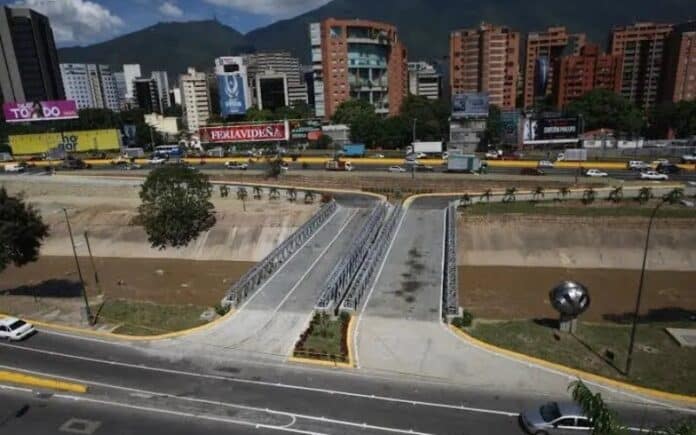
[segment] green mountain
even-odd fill
[[[216,21],[202,21],[159,23],[150,27],[101,43],[84,47],[59,48],[59,58],[61,63],[93,63],[108,64],[120,70],[122,65],[128,63],[140,63],[143,75],[155,70],[169,71],[170,78],[174,78],[191,66],[204,70],[212,68],[215,57],[253,51],[253,47],[247,43],[244,35],[235,30]]]

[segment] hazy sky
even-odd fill
[[[4,5],[29,7],[49,16],[58,46],[87,45],[109,39],[115,36],[133,31],[161,21],[184,21],[216,18],[220,21],[244,33],[255,28],[269,24],[277,20],[291,17],[315,8],[329,2],[329,0],[0,0],[0,4]]]

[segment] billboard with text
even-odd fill
[[[569,142],[576,141],[580,133],[579,118],[575,117],[560,117],[556,118],[526,118],[524,125],[524,143],[545,142]]]
[[[79,117],[76,103],[72,100],[55,100],[51,101],[38,101],[22,103],[12,102],[7,102],[3,104],[3,110],[5,119],[7,123],[20,122],[28,122],[54,120],[75,119]]]
[[[218,74],[217,78],[218,82],[219,99],[221,116],[225,117],[232,115],[244,115],[247,111],[247,90],[246,77],[241,72],[232,73]]]
[[[210,127],[204,127],[200,129],[201,140],[204,142],[215,143],[234,143],[257,142],[266,142],[287,141],[289,138],[289,132],[288,121],[282,122],[275,122],[252,124],[234,124],[222,126]]]
[[[453,95],[452,100],[452,117],[456,118],[473,117],[487,117],[489,113],[489,95],[486,93],[461,93]]]

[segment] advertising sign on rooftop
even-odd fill
[[[10,102],[3,103],[3,110],[5,119],[7,123],[20,122],[28,122],[54,120],[75,119],[79,117],[76,103],[72,100],[56,100],[52,101],[37,101],[24,103]]]
[[[217,78],[218,82],[221,116],[225,117],[232,115],[244,115],[248,109],[247,104],[247,89],[245,75],[239,72],[233,73],[218,74]]]
[[[275,122],[252,124],[236,124],[213,127],[204,127],[200,129],[201,138],[203,142],[218,143],[234,143],[287,141],[289,138],[289,130],[288,121],[282,122]]]
[[[478,117],[487,117],[489,112],[489,95],[486,93],[462,93],[453,95],[452,100],[452,118]]]
[[[556,118],[526,118],[524,126],[524,143],[528,144],[549,142],[554,143],[570,142],[577,141],[579,134],[579,118],[575,117],[560,117]]]

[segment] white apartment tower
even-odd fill
[[[170,101],[169,96],[170,90],[169,86],[168,75],[166,71],[152,71],[151,76],[156,82],[158,90],[158,95],[162,109],[163,110],[167,109],[170,105]]]
[[[132,100],[134,97],[133,83],[135,79],[142,76],[141,69],[139,64],[123,64],[123,70],[126,89],[126,93],[125,98],[128,100]]]
[[[60,64],[60,70],[65,89],[67,99],[75,100],[79,109],[90,108],[104,108],[119,112],[121,105],[121,101],[117,87],[115,78],[108,65],[82,64]]]
[[[184,118],[187,128],[190,133],[198,133],[199,129],[207,124],[210,117],[210,95],[207,83],[207,78],[205,73],[196,71],[195,68],[188,68],[187,74],[181,75],[179,80],[181,92],[182,106]]]

